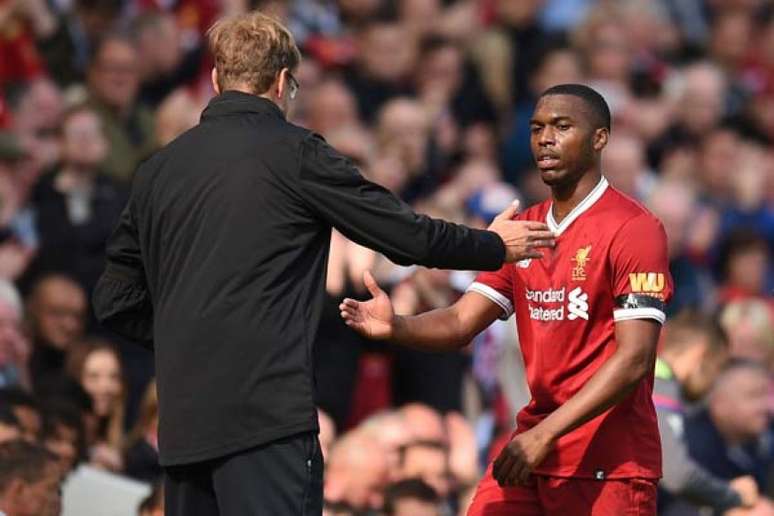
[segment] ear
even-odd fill
[[[218,74],[217,69],[213,66],[211,73],[211,80],[214,91],[219,95],[221,93],[219,84],[218,83]]]
[[[599,152],[607,145],[609,137],[609,133],[608,129],[604,128],[600,128],[595,131],[594,138],[593,146],[596,151]]]
[[[283,99],[284,95],[288,88],[288,68],[283,68],[277,78],[275,86],[276,90],[277,99]]]

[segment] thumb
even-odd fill
[[[366,287],[370,293],[374,298],[379,296],[382,292],[374,278],[369,270],[365,270],[363,277],[363,280]]]
[[[511,220],[517,213],[520,206],[520,202],[517,198],[504,210],[494,219],[497,220]]]

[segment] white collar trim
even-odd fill
[[[600,199],[607,189],[609,184],[604,175],[599,182],[586,197],[579,204],[575,206],[567,216],[562,220],[561,224],[557,224],[553,215],[553,202],[551,203],[546,217],[546,221],[550,230],[558,236],[562,233],[581,215],[590,208]]]

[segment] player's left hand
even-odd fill
[[[535,427],[514,437],[503,449],[493,464],[493,477],[501,487],[526,484],[533,470],[542,463],[554,444],[553,439],[545,433],[539,427]]]

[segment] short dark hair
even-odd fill
[[[0,425],[10,426],[21,429],[20,423],[18,419],[11,406],[6,404],[0,404]]]
[[[686,309],[669,320],[664,327],[663,349],[683,349],[696,336],[706,336],[709,349],[713,354],[728,351],[729,341],[727,333],[715,318],[708,317],[695,310]]]
[[[412,478],[396,482],[388,486],[385,491],[384,514],[388,516],[395,514],[397,502],[403,499],[417,499],[424,502],[438,504],[442,501],[438,494],[432,487],[422,480],[418,478]]]
[[[28,484],[34,483],[44,478],[46,467],[56,461],[56,456],[41,446],[21,440],[15,440],[0,444],[0,492],[4,491],[13,480],[18,479]]]
[[[581,84],[570,83],[557,85],[550,87],[541,94],[540,98],[552,95],[569,95],[582,99],[591,110],[593,117],[592,121],[596,128],[606,128],[609,132],[611,129],[611,114],[609,106],[601,94],[592,88]]]
[[[39,404],[35,397],[29,393],[17,387],[6,387],[0,389],[0,405],[7,405],[13,407],[27,407],[39,412],[40,408]]]

